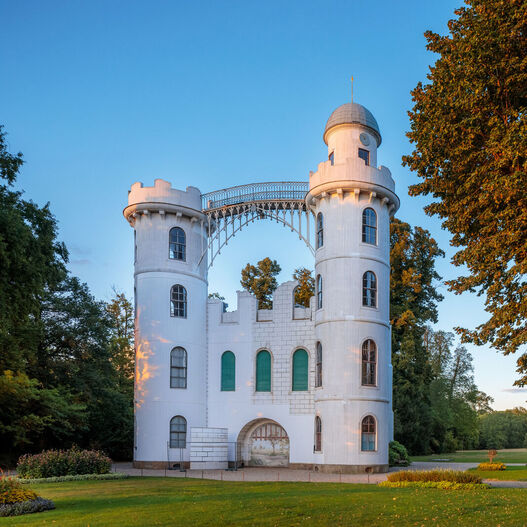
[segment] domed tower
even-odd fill
[[[202,213],[200,190],[191,186],[184,191],[173,189],[168,182],[157,179],[153,187],[143,187],[142,182],[132,185],[124,215],[134,229],[135,243],[136,370],[135,381],[135,439],[134,464],[138,467],[161,468],[189,460],[190,428],[206,426],[206,366],[207,348],[206,325],[207,283],[206,232],[205,217]]]
[[[391,173],[386,167],[377,167],[377,149],[381,143],[380,128],[370,111],[357,103],[347,103],[337,108],[327,121],[323,138],[328,147],[328,160],[319,164],[317,172],[310,175],[310,189],[306,199],[316,218],[316,253],[315,257],[316,297],[315,329],[319,359],[315,392],[316,424],[322,431],[315,445],[315,462],[327,466],[327,470],[364,471],[368,467],[375,471],[387,470],[388,463],[388,444],[393,435],[391,347],[389,310],[390,262],[389,226],[391,215],[400,207]]]

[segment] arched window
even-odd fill
[[[321,420],[319,416],[315,416],[315,438],[314,451],[317,452],[321,452],[322,450],[322,425]]]
[[[322,346],[320,342],[317,342],[316,349],[316,368],[315,383],[315,387],[321,387],[322,385]]]
[[[170,448],[186,448],[186,442],[187,422],[185,418],[181,416],[174,416],[170,421]]]
[[[369,386],[376,386],[376,369],[377,355],[376,346],[374,340],[368,339],[363,343],[362,348],[362,385]]]
[[[299,349],[294,352],[293,357],[292,380],[292,391],[304,391],[308,390],[308,354],[304,349]]]
[[[229,351],[225,351],[221,357],[221,391],[235,391],[235,356],[233,352]]]
[[[375,274],[371,271],[367,271],[363,276],[363,283],[362,304],[363,306],[372,307],[376,307],[377,283]]]
[[[169,235],[169,258],[179,260],[185,261],[186,257],[186,236],[184,231],[179,227],[175,227],[170,230]]]
[[[317,275],[316,286],[317,305],[317,309],[321,309],[322,307],[322,279],[321,275]]]
[[[265,350],[263,350],[257,353],[256,360],[256,391],[265,392],[271,392],[271,356],[269,352]]]
[[[362,421],[361,430],[361,451],[376,451],[376,424],[375,420],[373,416],[370,415],[365,417]]]
[[[316,234],[316,247],[317,249],[323,246],[324,241],[323,236],[323,217],[322,213],[318,213],[317,217]]]
[[[374,245],[376,245],[377,241],[377,216],[375,211],[371,208],[367,208],[363,210],[362,219],[362,242]]]
[[[187,318],[187,293],[186,288],[179,284],[175,284],[171,289],[171,316],[178,317]]]
[[[170,388],[187,388],[187,353],[185,349],[181,347],[176,347],[172,349],[170,356]]]

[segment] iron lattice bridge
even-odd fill
[[[201,255],[200,263],[207,252],[209,256],[209,268],[213,263],[214,259],[221,253],[221,249],[228,244],[229,240],[245,227],[257,220],[270,219],[282,224],[298,234],[300,240],[304,241],[314,255],[314,249],[310,241],[311,237],[311,230],[310,225],[312,213],[306,206],[305,197],[309,189],[309,184],[305,182],[268,182],[243,185],[224,189],[202,195],[202,212],[207,216],[208,224],[208,242]]]

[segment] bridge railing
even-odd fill
[[[292,201],[303,200],[309,189],[309,182],[270,182],[249,184],[228,188],[201,195],[202,201],[202,207],[203,211],[207,211],[227,206],[258,201]]]

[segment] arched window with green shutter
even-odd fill
[[[269,352],[265,350],[263,350],[257,353],[256,360],[256,391],[265,392],[271,392],[271,356]]]
[[[233,352],[229,351],[225,351],[221,357],[221,391],[235,391],[235,356]]]
[[[293,356],[292,389],[294,391],[304,391],[308,390],[308,355],[306,351],[302,349],[299,349],[294,352]]]

